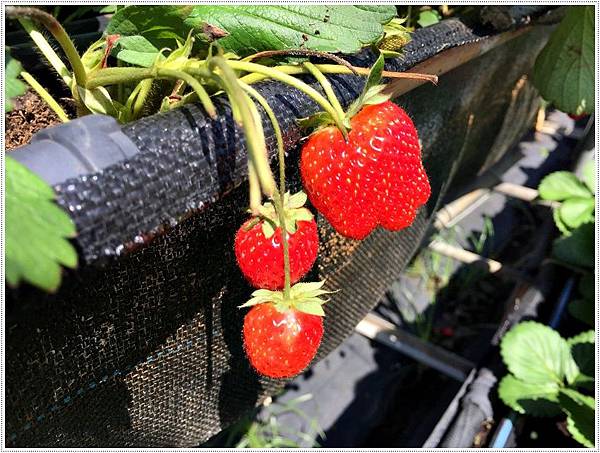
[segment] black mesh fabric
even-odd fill
[[[140,149],[140,154],[98,173],[63,182],[57,188],[59,203],[71,212],[79,232],[76,244],[85,263],[77,272],[69,272],[57,294],[48,295],[27,287],[8,291],[6,311],[6,435],[8,447],[196,447],[282,387],[284,382],[261,378],[251,370],[243,352],[240,333],[244,312],[236,308],[251,292],[236,266],[233,254],[233,235],[246,216],[245,155],[242,136],[233,127],[227,106],[219,102],[220,119],[210,123],[196,105],[144,119],[123,128]],[[326,306],[325,335],[318,358],[325,356],[347,336],[401,271],[416,249],[439,202],[456,172],[465,178],[475,174],[504,143],[497,143],[503,125],[518,117],[512,128],[526,127],[537,104],[533,92],[524,79],[550,30],[541,26],[444,75],[437,87],[424,85],[396,100],[412,116],[422,140],[424,161],[432,186],[432,196],[411,227],[395,234],[379,230],[361,242],[341,238],[319,217],[321,246],[319,259],[309,278],[328,278],[328,287],[341,289]],[[260,88],[273,106],[286,134],[290,185],[298,190],[299,133],[294,119],[315,111],[317,107],[293,90],[267,82]],[[419,32],[401,60],[391,64],[389,69],[405,69],[449,47],[480,39],[455,20]],[[354,97],[361,84],[355,77],[337,77],[332,81],[345,103]],[[519,107],[515,107],[515,91],[531,93]],[[368,62],[368,54],[357,56],[357,64]],[[470,114],[476,119],[469,131],[467,125]]]

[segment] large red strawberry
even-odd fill
[[[253,368],[262,375],[274,378],[285,378],[299,374],[308,366],[316,354],[323,334],[323,301],[318,296],[328,293],[321,289],[323,282],[316,283],[299,283],[293,286],[287,300],[282,293],[265,290],[258,290],[253,293],[253,298],[241,307],[253,306],[244,318],[243,337],[245,351]]]
[[[378,225],[393,231],[407,227],[413,222],[418,208],[428,200],[430,193],[429,182],[421,161],[421,152],[417,132],[409,116],[400,107],[389,101],[365,106],[349,120],[350,131],[346,142],[338,128],[331,126],[318,130],[309,137],[302,150],[300,167],[305,190],[311,202],[340,234],[351,238],[363,239]]]
[[[243,274],[254,287],[274,290],[283,288],[285,279],[284,272],[284,260],[282,238],[282,229],[279,223],[279,218],[271,203],[267,203],[262,207],[260,217],[254,217],[245,222],[236,234],[234,249],[238,264]],[[291,196],[287,195],[284,202],[290,266],[290,279],[292,284],[302,278],[312,267],[316,259],[318,251],[318,235],[316,223],[312,215],[308,209],[302,207],[306,201],[306,196],[302,191]]]

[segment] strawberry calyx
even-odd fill
[[[272,303],[279,312],[285,312],[292,309],[308,314],[320,316],[326,316],[322,307],[328,300],[320,298],[326,294],[330,294],[333,292],[321,289],[326,281],[318,282],[303,282],[297,283],[290,288],[289,296],[286,298],[283,291],[274,291],[263,289],[258,289],[252,293],[252,298],[237,308],[246,308],[265,303]]]
[[[285,222],[285,229],[290,234],[294,234],[298,228],[297,222],[302,221],[311,221],[314,215],[304,206],[307,200],[307,195],[301,191],[292,195],[288,191],[284,196],[283,207]],[[270,238],[280,226],[280,218],[273,202],[267,202],[259,207],[259,215],[255,218],[257,222],[262,222],[262,231],[266,238]],[[253,227],[256,223],[251,221],[250,227]]]
[[[382,75],[384,67],[384,55],[381,53],[372,67],[367,80],[359,97],[349,106],[344,115],[342,123],[349,131],[351,128],[350,120],[366,105],[371,105],[380,104],[389,100],[391,95],[383,92],[385,85],[381,84]],[[319,112],[309,117],[300,119],[299,123],[302,128],[311,129],[315,130],[336,124],[334,118],[327,112]]]

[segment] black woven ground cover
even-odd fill
[[[222,429],[284,384],[258,377],[250,368],[243,354],[240,335],[243,313],[236,308],[252,292],[235,265],[232,245],[235,232],[246,215],[245,156],[243,140],[233,125],[226,104],[220,103],[221,118],[211,123],[195,105],[141,120],[123,128],[140,152],[87,174],[79,174],[56,185],[60,203],[71,212],[80,233],[76,242],[85,265],[68,275],[57,295],[48,295],[26,287],[8,293],[6,313],[6,430],[8,446],[49,447],[195,446]],[[322,357],[340,343],[377,301],[414,253],[440,200],[455,175],[467,180],[505,151],[528,125],[538,101],[525,77],[551,29],[541,25],[443,76],[438,86],[422,86],[396,100],[414,119],[423,144],[424,163],[431,180],[432,197],[411,227],[396,234],[378,230],[361,243],[340,237],[320,218],[321,255],[312,276],[327,279],[332,287],[343,289],[327,304],[326,334],[318,357]],[[260,86],[282,124],[289,153],[289,182],[299,188],[297,143],[301,136],[294,119],[315,111],[317,107],[297,92],[271,82]],[[454,19],[416,33],[403,58],[389,63],[389,69],[405,70],[445,49],[484,38]],[[346,104],[358,94],[363,80],[349,76],[332,78],[338,95]],[[367,51],[354,59],[357,65],[368,66],[372,57]]]

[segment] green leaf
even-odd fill
[[[568,310],[571,315],[578,320],[590,326],[594,326],[595,318],[594,307],[595,309],[593,298],[584,298],[582,299],[576,299],[570,302],[568,306]]]
[[[13,106],[11,99],[25,93],[27,89],[27,85],[18,78],[22,70],[20,62],[12,58],[7,47],[5,50],[5,112],[8,112],[12,110]]]
[[[595,79],[594,48],[595,33],[594,6],[571,6],[558,27],[552,34],[548,42],[536,59],[533,74],[533,80],[542,97],[564,112],[574,114],[592,113],[594,109],[594,83]]]
[[[60,264],[73,268],[77,266],[77,254],[74,248],[65,238],[75,236],[75,227],[69,216],[60,208],[53,203],[54,193],[46,183],[21,164],[7,156],[6,161],[6,250],[6,277],[9,284],[15,286],[22,280],[49,291],[55,291],[60,284],[61,274]]]
[[[582,394],[575,390],[569,389],[561,389],[559,396],[559,403],[568,416],[567,423],[567,428],[574,439],[583,445],[589,448],[594,448],[595,428],[595,402],[594,398]]]
[[[541,182],[538,188],[539,194],[542,199],[556,201],[562,201],[569,198],[578,197],[586,198],[592,195],[590,191],[581,182],[574,173],[566,171],[558,171],[546,176]]]
[[[531,383],[519,380],[512,375],[508,375],[503,377],[499,384],[498,393],[503,402],[517,412],[522,413],[526,413],[535,416],[553,416],[561,413],[560,408],[557,403],[558,400],[559,388],[558,384],[552,382],[544,383]]]
[[[593,380],[595,368],[595,333],[593,330],[589,330],[567,340],[571,349],[571,353],[579,369],[581,375],[585,376],[588,379],[580,379],[578,376],[578,381],[586,383]]]
[[[549,327],[535,322],[527,321],[519,324],[511,329],[504,337],[501,343],[501,354],[510,372],[518,379],[531,384],[541,384],[553,383],[564,386],[564,382],[572,383],[579,372],[576,364],[571,355],[569,345],[558,333]]]
[[[120,34],[121,38],[129,36],[141,36],[157,49],[168,48],[176,48],[177,42],[184,42],[192,27],[184,23],[184,19],[192,12],[193,5],[182,6],[160,5],[132,5],[118,10],[113,16],[106,29],[105,35]],[[125,45],[121,44],[121,48],[127,48],[127,40]],[[140,45],[135,40],[132,45]],[[196,33],[202,33],[200,28]]]
[[[436,10],[428,10],[419,12],[419,17],[417,22],[420,26],[424,28],[433,25],[437,23],[441,20],[441,14]]]
[[[594,266],[594,223],[586,223],[572,231],[571,236],[564,236],[555,240],[553,244],[553,257],[570,265],[586,268]]]
[[[585,426],[588,430],[587,435],[582,429],[582,425],[589,425],[589,422],[579,421],[579,418],[575,419],[570,416],[567,419],[567,429],[573,438],[578,442],[588,448],[594,448],[593,437],[593,433],[589,431],[589,426]]]
[[[112,52],[115,57],[124,62],[143,67],[151,67],[155,62],[159,56],[159,49],[154,46],[149,40],[144,37],[139,35],[133,36],[126,36],[119,38]]]
[[[570,229],[564,222],[560,214],[560,208],[556,208],[552,210],[552,211],[555,224],[559,230],[563,235],[567,235],[567,236],[571,234],[571,230]]]
[[[584,298],[588,298],[593,300],[595,287],[594,275],[591,271],[583,275],[579,280],[578,289],[579,292]]]
[[[377,41],[383,34],[383,24],[391,20],[397,14],[393,5],[349,5],[283,4],[281,5],[196,5],[184,23],[190,27],[197,27],[204,22],[218,27],[228,32],[229,36],[220,39],[219,43],[225,50],[233,52],[240,56],[246,56],[263,50],[297,49],[299,48],[331,52],[354,53],[364,47]]]
[[[594,160],[590,160],[583,166],[582,173],[582,179],[585,184],[590,191],[595,194],[596,192],[596,169]]]
[[[582,198],[576,197],[578,198],[570,198],[562,202],[562,203],[559,209],[561,219],[569,228],[576,228],[585,223],[593,222],[594,220],[595,201],[593,197]]]

